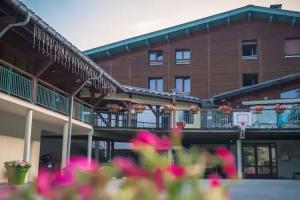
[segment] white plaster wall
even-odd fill
[[[12,114],[0,111],[0,174],[1,174],[0,178],[0,182],[4,182],[7,180],[2,176],[5,170],[3,162],[10,160],[16,160],[14,159],[22,160],[23,156],[24,141],[25,117]],[[32,135],[31,146],[30,161],[32,165],[29,172],[28,176],[28,180],[31,181],[37,176],[38,172],[39,163],[40,143],[40,138],[42,130],[46,130],[53,133],[62,133],[63,127],[56,126],[51,124],[44,123],[33,119],[32,128]]]

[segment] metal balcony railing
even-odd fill
[[[176,122],[175,127],[184,124],[184,129],[238,129],[240,125],[234,124],[234,112],[245,112],[251,115],[250,125],[247,125],[246,128],[265,128],[269,129],[276,128],[300,128],[300,107],[294,107],[296,108],[287,109],[281,113],[276,113],[274,109],[266,109],[260,113],[256,113],[250,110],[234,110],[230,113],[225,113],[215,109],[203,110],[195,114],[190,113],[188,110],[176,110],[175,115]],[[161,111],[157,112],[152,110],[146,110],[141,113],[130,112],[126,109],[122,109],[117,112],[112,112],[105,110],[98,110],[94,117],[94,125],[97,127],[116,128],[114,127],[123,128],[147,128],[151,129],[160,128],[171,128],[172,115]]]
[[[53,89],[48,88],[42,85],[38,84],[37,87],[37,94],[36,103],[40,105],[44,106],[52,110],[68,115],[69,111],[69,102],[68,97],[61,94],[57,92]]]
[[[73,106],[73,118],[75,118],[86,123],[87,123],[91,124],[92,122],[92,109],[89,107],[83,104],[76,101],[74,101]]]
[[[4,92],[11,95],[18,97],[49,109],[63,114],[68,116],[69,112],[69,100],[68,96],[63,94],[55,89],[38,83],[36,87],[36,98],[33,97],[34,86],[32,78],[13,70],[12,68],[8,68],[0,66],[0,91]],[[73,107],[74,111],[73,113],[73,117],[83,122],[91,124],[92,122],[92,109],[85,105],[81,103],[75,101]]]
[[[31,79],[19,74],[15,72],[10,68],[5,68],[1,66],[0,67],[0,90],[28,101],[32,101],[33,89],[33,82]]]

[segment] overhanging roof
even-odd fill
[[[210,27],[242,19],[268,19],[268,21],[271,17],[273,21],[286,21],[294,25],[300,21],[300,12],[279,9],[263,7],[251,5],[248,5],[243,7],[208,17],[175,26],[157,31],[135,37],[123,40],[113,43],[87,50],[83,52],[91,57],[95,56],[100,57],[106,56],[114,53],[118,53],[127,51],[131,49],[144,46],[144,47],[149,46],[149,44],[161,41],[165,41],[182,35],[189,34],[193,32],[206,29]]]
[[[282,77],[266,81],[253,85],[225,92],[218,94],[213,96],[213,100],[220,100],[228,98],[245,94],[267,88],[272,87],[272,86],[288,82],[298,80],[300,80],[300,72],[292,74],[289,75],[283,76]]]
[[[49,34],[68,48],[73,52],[81,59],[87,63],[89,67],[99,72],[114,85],[118,88],[123,91],[123,88],[121,84],[107,73],[87,56],[84,54],[76,47],[52,28],[52,27],[45,22],[37,15],[25,5],[18,0],[5,0],[5,2],[12,6],[16,11],[24,15],[30,15],[30,21],[38,25],[44,29]]]

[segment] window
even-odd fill
[[[242,59],[256,59],[258,58],[257,53],[257,41],[253,40],[254,41],[242,41]]]
[[[243,86],[250,86],[258,83],[258,74],[243,74]]]
[[[190,77],[176,77],[176,91],[178,94],[185,95],[190,95]]]
[[[158,65],[162,65],[163,63],[163,51],[161,50],[156,50],[152,51],[149,51],[149,55],[148,53],[149,59],[148,57],[149,61],[149,65],[153,66]]]
[[[285,42],[285,57],[300,57],[300,38],[296,39],[286,39]]]
[[[285,99],[296,98],[300,98],[300,89],[293,89],[295,90],[291,90],[283,92],[280,94],[281,99]]]
[[[163,79],[158,77],[151,77],[153,78],[149,78],[149,90],[154,91],[163,92]]]
[[[194,114],[193,114],[188,111],[178,111],[178,122],[185,122],[187,124],[194,124]]]
[[[190,64],[190,59],[191,55],[190,54],[190,50],[188,49],[184,49],[182,50],[176,50],[175,52],[176,60],[176,64]]]

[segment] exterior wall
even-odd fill
[[[292,179],[293,177],[293,173],[296,172],[300,172],[300,141],[298,140],[262,140],[256,141],[250,140],[252,141],[242,141],[245,143],[275,143],[276,145],[276,150],[278,173],[278,178]],[[286,156],[288,156],[288,159],[285,159]]]
[[[250,22],[246,21],[232,22],[230,26],[222,25],[216,28],[212,27],[209,32],[204,31],[192,33],[191,36],[185,36],[171,40],[169,43],[165,42],[158,44],[151,44],[151,48],[147,48],[133,49],[131,54],[127,52],[109,57],[95,59],[96,62],[121,83],[141,87],[148,87],[148,77],[162,77],[164,80],[164,90],[167,91],[175,87],[175,76],[191,76],[191,95],[203,98],[208,98],[216,94],[226,91],[238,88],[242,86],[242,73],[258,73],[260,82],[278,77],[295,72],[299,72],[300,58],[285,58],[284,47],[284,42],[285,38],[294,37],[300,37],[300,30],[299,26],[291,27],[289,23],[284,23],[274,22],[270,24],[266,21],[255,20]],[[241,60],[241,44],[242,40],[257,40],[258,44],[258,60]],[[191,51],[191,64],[187,65],[175,65],[175,49],[184,49],[188,47]],[[160,66],[148,66],[148,50],[155,50],[157,49],[163,50],[164,54],[164,63]]]
[[[5,170],[4,165],[3,167],[3,162],[10,160],[23,160],[24,141],[25,123],[25,117],[19,116],[4,112],[0,111],[0,172],[1,174],[0,179],[0,183],[7,181],[2,175]],[[34,177],[36,177],[38,173],[39,162],[40,150],[40,138],[42,130],[46,130],[52,132],[62,133],[62,128],[54,127],[52,125],[44,123],[39,121],[33,120],[32,127],[32,138],[31,145],[30,162],[32,166],[29,171],[28,181],[32,181]]]

